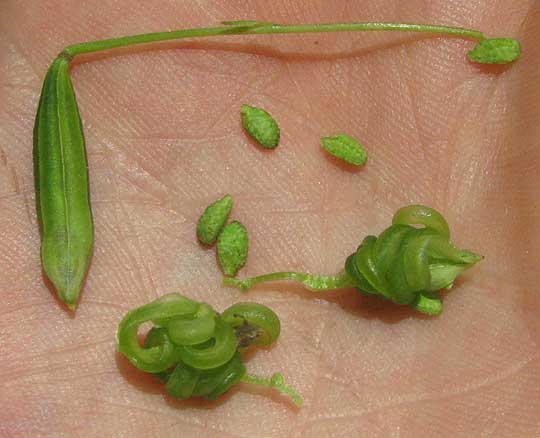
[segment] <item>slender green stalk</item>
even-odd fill
[[[301,283],[307,289],[314,292],[319,292],[344,288],[354,287],[355,283],[345,270],[336,275],[312,275],[307,273],[295,272],[276,272],[245,279],[241,279],[225,277],[223,280],[223,285],[236,287],[244,291],[248,290],[255,285],[262,282],[285,280],[291,280]]]
[[[484,33],[476,30],[463,28],[436,25],[376,22],[352,23],[305,24],[297,25],[284,25],[271,23],[253,22],[245,22],[225,22],[229,25],[217,27],[187,29],[164,32],[158,32],[80,43],[68,46],[64,49],[64,53],[73,56],[85,53],[97,52],[121,47],[165,41],[196,37],[198,38],[222,35],[269,34],[317,33],[362,31],[392,31],[428,33],[459,37],[480,41],[485,39]]]

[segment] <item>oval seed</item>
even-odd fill
[[[243,224],[237,221],[234,221],[226,226],[220,234],[217,243],[217,256],[223,272],[228,276],[235,276],[238,271],[243,267],[246,261],[248,253],[248,248],[249,244],[247,231]]]
[[[324,150],[325,150],[332,155],[352,165],[361,166],[365,164],[367,160],[367,153],[357,140],[349,136],[342,134],[341,134],[330,137],[325,137],[321,138],[321,144]]]
[[[231,195],[227,195],[222,198],[209,205],[205,210],[199,219],[197,225],[197,236],[200,242],[206,245],[210,245],[214,244],[226,223],[232,208],[233,202]]]
[[[269,149],[273,149],[278,145],[280,137],[280,129],[276,122],[269,113],[259,108],[246,105],[242,105],[242,109],[241,109],[243,129],[263,147]]]
[[[34,128],[34,145],[33,154],[37,212],[41,230],[41,259],[44,272],[53,284],[60,299],[72,309],[76,306],[84,279],[88,268],[93,246],[93,226],[89,195],[87,162],[83,132],[77,104],[69,74],[69,57],[62,55],[54,60],[45,77]]]

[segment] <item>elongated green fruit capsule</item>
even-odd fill
[[[41,238],[41,262],[46,275],[52,282],[60,299],[72,310],[76,307],[83,282],[88,268],[93,246],[93,225],[89,195],[87,162],[83,132],[77,104],[69,74],[69,56],[61,55],[53,61],[44,81],[34,128],[34,145],[33,156],[37,211],[40,224]]]
[[[276,122],[269,113],[259,108],[246,105],[242,105],[241,113],[242,115],[242,123],[246,132],[261,145],[265,148],[270,149],[274,149],[278,145],[280,137],[280,129]]]
[[[235,276],[238,271],[243,267],[247,259],[249,243],[247,231],[243,224],[237,221],[234,221],[226,226],[223,230],[218,239],[217,246],[217,253],[219,262],[225,275],[230,276]]]
[[[332,155],[350,164],[357,166],[361,166],[365,164],[367,160],[367,153],[357,140],[349,136],[342,134],[341,134],[330,137],[325,137],[321,138],[321,144],[324,150],[325,150]]]
[[[505,64],[510,63],[518,59],[521,53],[521,48],[520,44],[517,40],[510,38],[492,38],[480,41],[467,55],[470,60],[477,63],[488,64]]]
[[[227,195],[222,198],[209,205],[199,219],[197,225],[197,236],[200,242],[206,245],[213,245],[217,239],[220,233],[227,221],[233,205],[233,201],[231,195]]]

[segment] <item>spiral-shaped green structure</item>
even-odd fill
[[[176,293],[166,295],[152,302],[128,312],[119,325],[118,334],[118,350],[126,356],[134,366],[143,371],[151,373],[165,383],[165,388],[171,396],[182,399],[201,397],[210,400],[216,399],[243,378],[252,384],[253,376],[247,376],[241,353],[251,345],[266,346],[275,342],[280,335],[280,321],[276,314],[268,307],[255,303],[238,303],[230,307],[220,314],[207,304],[194,301]],[[139,345],[138,330],[141,325],[148,322],[154,324],[145,337],[144,346]],[[294,391],[284,385],[275,385],[280,392],[288,391],[296,395]]]
[[[313,275],[299,272],[276,272],[246,279],[224,278],[224,284],[246,290],[258,283],[277,280],[293,280],[301,283],[310,290],[318,292],[341,288],[354,287],[364,295],[375,295],[398,304],[406,304],[425,314],[436,315],[442,311],[442,304],[437,290],[451,288],[455,279],[459,274],[479,261],[481,257],[475,253],[457,248],[451,243],[449,226],[443,216],[433,209],[422,205],[411,205],[399,209],[393,217],[392,225],[378,236],[367,236],[355,252],[347,258],[344,271],[334,276]]]
[[[438,290],[451,287],[457,275],[481,259],[477,254],[456,248],[450,241],[450,231],[447,223],[443,216],[433,209],[420,205],[412,205],[399,209],[393,217],[392,225],[378,236],[367,236],[355,252],[346,259],[345,270],[360,293],[376,295],[398,304],[408,304],[425,313],[438,314],[443,308],[437,293]],[[414,225],[423,226],[418,229]]]

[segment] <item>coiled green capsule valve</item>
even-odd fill
[[[344,271],[334,276],[319,276],[295,272],[279,272],[241,280],[233,278],[224,278],[224,284],[246,290],[260,282],[278,280],[296,280],[312,291],[322,291],[354,286],[362,294],[378,296],[398,304],[406,304],[425,314],[438,315],[442,310],[442,304],[438,292],[441,288],[450,289],[456,277],[483,258],[472,252],[456,248],[450,241],[450,231],[447,223],[443,216],[433,209],[420,205],[410,205],[397,211],[390,226],[378,236],[367,236],[355,252],[347,258]]]
[[[276,314],[266,306],[254,303],[238,303],[230,307],[220,314],[207,304],[192,300],[173,292],[127,313],[119,325],[118,334],[118,350],[126,356],[133,365],[142,371],[151,373],[164,383],[168,393],[175,398],[186,399],[193,397],[202,397],[208,400],[214,400],[223,394],[240,381],[267,387],[272,382],[271,387],[290,397],[295,404],[301,404],[302,400],[295,390],[284,383],[283,379],[273,380],[246,374],[246,369],[243,362],[241,353],[252,345],[265,346],[270,345],[276,341],[280,333],[280,321]],[[155,324],[147,333],[143,347],[138,343],[138,330],[141,325],[148,322]]]

